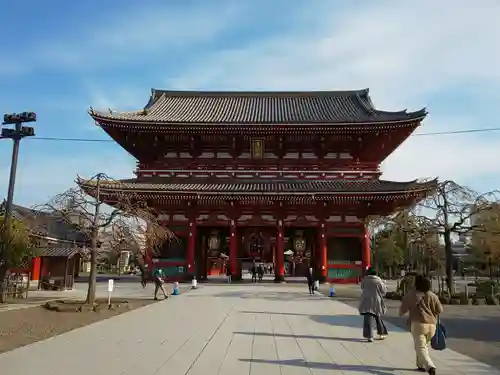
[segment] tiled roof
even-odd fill
[[[341,91],[279,92],[209,92],[153,90],[150,101],[143,110],[131,112],[97,111],[91,109],[90,114],[97,120],[103,120],[141,123],[166,124],[354,124],[400,122],[416,120],[425,117],[426,113],[425,109],[414,112],[401,111],[393,112],[377,110],[373,105],[367,89],[363,90]]]
[[[47,247],[49,248],[44,248],[36,249],[40,252],[38,254],[43,257],[65,257],[70,258],[79,253],[81,251],[77,248],[65,248],[61,247],[61,248],[57,247],[55,248]]]
[[[33,233],[54,238],[59,240],[80,243],[85,243],[89,241],[86,234],[78,230],[76,226],[66,221],[62,216],[55,213],[46,212],[33,209],[18,205],[13,204],[12,216],[17,219],[24,222]],[[0,205],[0,211],[4,211],[5,202]]]
[[[328,180],[224,180],[207,182],[192,180],[174,180],[166,178],[151,179],[151,181],[138,181],[134,179],[115,181],[108,183],[101,181],[101,189],[103,193],[107,191],[128,190],[140,193],[186,193],[203,194],[218,193],[239,194],[258,194],[265,193],[270,194],[274,193],[281,194],[293,193],[328,194],[343,194],[400,193],[415,192],[432,190],[436,185],[436,181],[421,183],[416,181],[402,182],[379,180],[346,180],[340,179]],[[79,185],[89,186],[87,181],[78,180]]]

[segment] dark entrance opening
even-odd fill
[[[316,270],[317,261],[316,257],[317,235],[316,228],[298,227],[285,228],[285,276],[300,277],[305,276],[309,267],[311,267]]]
[[[275,235],[276,231],[268,227],[248,227],[239,229],[240,234],[238,244],[238,262],[242,278],[249,278],[254,261],[257,266],[262,266],[264,270],[264,277],[269,276],[273,274],[274,270],[274,253],[276,240]]]
[[[225,227],[198,227],[197,231],[196,248],[195,252],[196,274],[197,279],[202,281],[207,279],[210,276],[222,277],[225,276],[228,264],[229,246],[229,228]]]

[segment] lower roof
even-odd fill
[[[310,195],[318,194],[323,195],[354,195],[415,194],[429,192],[436,188],[437,181],[419,182],[415,180],[406,182],[400,182],[381,180],[349,180],[343,179],[321,180],[292,180],[276,179],[272,180],[256,179],[249,180],[235,179],[216,179],[208,181],[204,179],[186,179],[156,178],[152,177],[145,180],[130,179],[114,181],[100,181],[100,189],[101,193],[111,193],[121,191],[127,191],[139,193],[175,194],[224,195]],[[95,186],[95,182],[81,179],[76,182],[84,188],[92,190]]]
[[[39,256],[46,257],[63,257],[70,258],[77,254],[79,254],[81,250],[79,248],[71,247],[47,247],[43,248],[40,248],[36,250],[39,252]]]

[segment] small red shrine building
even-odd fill
[[[421,183],[416,181],[400,182],[381,180],[380,164],[419,126],[426,115],[426,110],[389,112],[375,109],[367,90],[307,92],[201,92],[153,90],[149,102],[142,110],[132,112],[96,111],[91,109],[90,114],[98,125],[137,160],[136,178],[100,183],[100,199],[111,202],[118,192],[134,194],[157,211],[161,219],[177,236],[176,240],[168,242],[149,257],[150,269],[162,268],[167,275],[176,278],[196,276],[202,280],[228,260],[229,269],[235,278],[254,260],[275,265],[275,280],[281,281],[292,264],[297,276],[311,265],[317,268],[324,279],[335,282],[357,282],[363,268],[371,264],[370,240],[364,221],[368,216],[389,214],[406,207],[423,198],[436,187],[436,181]],[[77,181],[91,196],[96,194],[95,183],[84,180]]]

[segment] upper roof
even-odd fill
[[[413,112],[401,111],[396,112],[382,111],[375,108],[369,95],[369,90],[333,91],[274,92],[262,91],[258,92],[232,91],[170,91],[153,89],[149,102],[142,110],[130,112],[98,111],[91,109],[89,113],[95,120],[138,123],[191,124],[335,124],[356,124],[402,122],[423,119],[427,113],[425,109]]]

